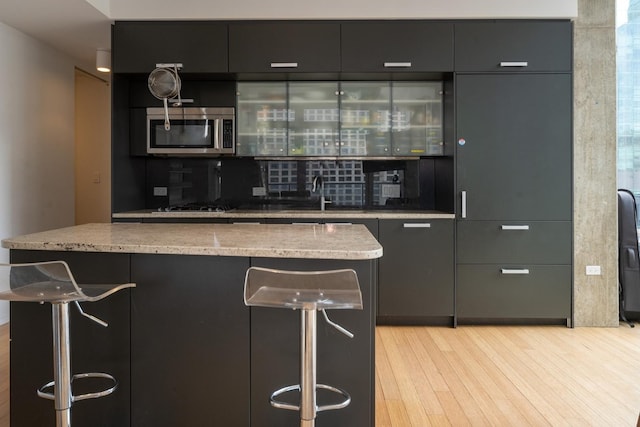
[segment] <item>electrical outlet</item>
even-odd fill
[[[153,187],[153,195],[156,196],[167,196],[168,192],[168,191],[167,187]]]
[[[253,187],[252,190],[252,195],[255,196],[266,196],[266,188],[264,187]]]
[[[586,268],[586,275],[601,275],[601,266],[597,265],[587,265]]]

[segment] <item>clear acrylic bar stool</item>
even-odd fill
[[[113,393],[117,386],[117,382],[113,376],[105,373],[87,373],[71,375],[69,323],[69,303],[74,303],[82,315],[105,327],[107,323],[83,311],[79,303],[85,301],[92,302],[100,300],[122,289],[136,287],[134,283],[94,285],[78,285],[75,280],[67,264],[63,261],[16,264],[0,264],[0,300],[23,302],[52,303],[54,380],[37,389],[38,396],[55,401],[56,427],[69,427],[71,423],[71,407],[73,402],[82,400],[102,397]],[[101,391],[74,396],[72,390],[72,381],[86,378],[102,378],[111,382],[111,387]]]
[[[351,401],[349,393],[336,387],[316,383],[316,372],[317,311],[322,312],[326,322],[342,333],[352,338],[353,334],[330,320],[326,313],[325,309],[362,309],[362,298],[356,272],[350,269],[323,271],[289,271],[252,267],[247,270],[245,279],[244,300],[247,306],[297,309],[301,310],[300,355],[300,384],[287,386],[273,392],[269,400],[273,407],[300,412],[300,427],[314,427],[317,412],[340,409],[349,405]],[[316,389],[323,389],[341,395],[344,400],[335,404],[317,406]],[[292,391],[300,391],[300,403],[297,405],[278,400],[281,395]]]

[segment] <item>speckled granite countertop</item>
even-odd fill
[[[115,223],[100,223],[76,226],[9,238],[2,240],[2,247],[9,249],[96,252],[142,253],[230,256],[259,257],[334,259],[374,259],[382,256],[382,247],[363,225],[309,225],[253,224]]]
[[[163,212],[152,210],[144,210],[111,214],[114,219],[171,218],[250,218],[288,218],[292,219],[315,218],[338,219],[440,219],[454,219],[456,215],[437,211],[367,210],[352,210],[348,209],[342,210],[300,210],[293,209],[289,210],[233,210],[225,212],[192,211],[170,212]]]

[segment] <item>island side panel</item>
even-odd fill
[[[130,300],[131,290],[125,289],[100,301],[92,303],[82,303],[83,310],[107,322],[107,329],[81,316],[74,305],[70,306],[71,354],[72,373],[95,372],[105,372],[113,375],[119,382],[118,387],[114,393],[103,398],[86,400],[74,403],[72,407],[72,425],[109,426],[130,426]],[[40,427],[55,424],[54,402],[37,397],[35,390],[53,379],[51,304],[11,303],[10,316],[11,356],[10,377],[11,425],[17,427]],[[87,284],[129,282],[129,256],[125,254],[11,250],[10,257],[12,263],[63,260],[68,263],[77,282]],[[74,384],[74,393],[79,394],[101,390],[105,384],[88,382]]]
[[[326,323],[322,315],[318,316],[317,382],[345,389],[352,397],[351,405],[343,409],[318,413],[316,427],[373,427],[375,423],[375,373],[374,359],[375,331],[374,292],[373,294],[375,260],[357,261],[294,259],[251,258],[253,266],[292,270],[327,270],[352,267],[357,273],[363,297],[364,310],[326,310],[330,319],[354,333],[354,338],[350,339]],[[300,312],[288,309],[251,307],[251,427],[291,426],[299,424],[299,413],[271,407],[268,400],[271,393],[282,387],[299,383],[300,355]],[[322,391],[318,391],[318,405],[335,403],[342,398]],[[293,392],[291,402],[296,404],[298,396]]]
[[[186,426],[249,426],[249,388],[250,384],[249,339],[249,309],[243,305],[243,283],[245,273],[249,266],[249,258],[182,255],[156,255],[132,254],[132,279],[138,284],[132,298],[132,425],[161,427]]]

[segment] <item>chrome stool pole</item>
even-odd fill
[[[301,312],[301,370],[300,374],[301,382],[301,401],[300,406],[301,426],[306,425],[313,427],[316,414],[316,355],[317,333],[317,311],[314,309],[303,309]]]
[[[61,427],[69,427],[71,424],[71,406],[72,402],[71,383],[70,349],[69,324],[69,308],[68,303],[53,303],[52,308],[53,340],[54,382],[54,405],[56,413],[56,426]]]

